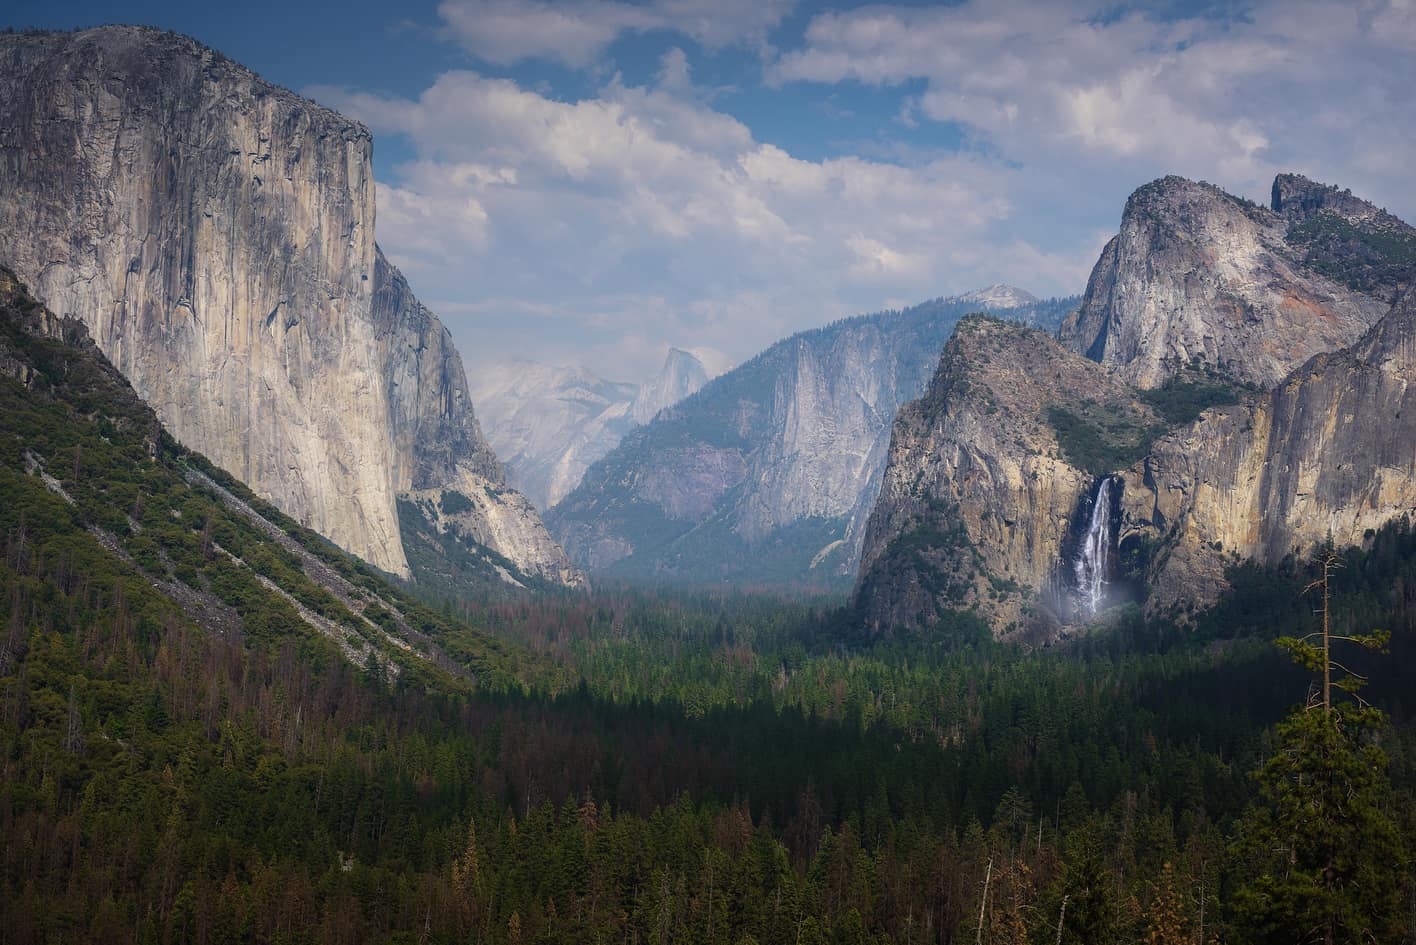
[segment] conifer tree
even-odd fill
[[[1277,642],[1297,663],[1313,672],[1319,681],[1306,705],[1277,726],[1277,749],[1257,774],[1261,796],[1239,825],[1238,854],[1250,876],[1235,895],[1236,927],[1249,942],[1291,945],[1307,942],[1340,945],[1393,940],[1399,928],[1399,887],[1402,847],[1391,813],[1392,792],[1387,773],[1387,758],[1378,740],[1386,724],[1385,716],[1357,695],[1366,679],[1335,659],[1333,644],[1345,643],[1365,650],[1384,651],[1388,634],[1347,635],[1333,632],[1330,603],[1330,577],[1342,562],[1330,549],[1321,557],[1321,577],[1308,587],[1321,592],[1321,629],[1303,638],[1284,637]]]

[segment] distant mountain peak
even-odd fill
[[[676,347],[669,347],[664,364],[659,374],[641,387],[634,402],[633,415],[638,424],[647,424],[663,409],[677,403],[698,390],[707,382],[708,377],[704,364],[696,355]]]
[[[986,287],[956,296],[948,300],[953,302],[972,303],[994,309],[1003,309],[1018,308],[1035,304],[1040,300],[1027,291],[1008,285],[996,283]]]

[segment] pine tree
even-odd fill
[[[1185,903],[1176,883],[1173,869],[1170,863],[1165,863],[1158,881],[1151,884],[1151,898],[1144,915],[1145,925],[1144,945],[1191,945],[1193,939],[1185,913]]]
[[[1277,643],[1321,681],[1307,704],[1277,726],[1277,750],[1257,774],[1261,798],[1239,825],[1238,853],[1251,876],[1234,897],[1237,926],[1246,940],[1258,943],[1318,943],[1340,945],[1393,940],[1399,928],[1399,881],[1403,850],[1391,812],[1393,802],[1387,760],[1378,740],[1386,724],[1385,716],[1356,695],[1365,679],[1333,658],[1333,643],[1346,643],[1377,652],[1385,648],[1388,634],[1340,635],[1332,631],[1329,590],[1331,572],[1342,565],[1331,550],[1321,558],[1322,576],[1309,587],[1322,591],[1322,629],[1304,638],[1282,638]]]

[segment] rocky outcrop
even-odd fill
[[[476,428],[459,363],[444,330],[377,254],[370,134],[360,125],[277,87],[191,39],[144,28],[106,27],[74,33],[0,35],[0,254],[52,309],[84,320],[97,344],[181,441],[205,453],[292,516],[385,570],[408,576],[395,503],[396,493],[469,468],[495,482],[497,469]]]
[[[1096,427],[1081,434],[1090,440],[1106,436],[1122,454],[1142,451],[1158,419],[1133,391],[1098,364],[1065,349],[1046,333],[990,318],[966,318],[955,331],[924,397],[902,407],[896,419],[881,488],[864,539],[855,600],[870,631],[883,635],[927,625],[947,610],[977,609],[1000,633],[1044,636],[1073,615],[1072,584],[1060,570],[1079,509],[1099,478],[1065,433],[1067,416]]]
[[[631,435],[586,474],[584,482],[548,515],[548,523],[574,560],[591,569],[698,582],[826,584],[850,580],[886,458],[890,426],[899,405],[921,393],[956,322],[978,304],[943,298],[912,309],[850,319],[787,339],[719,378]],[[1008,310],[1008,316],[1050,318],[1054,326],[1070,304],[1064,301]]]
[[[388,433],[395,443],[395,484],[401,498],[409,499],[418,510],[428,506],[419,500],[454,492],[468,496],[472,506],[454,515],[433,514],[427,524],[438,532],[451,534],[490,548],[526,575],[567,586],[584,586],[584,575],[571,564],[544,526],[538,513],[525,496],[508,486],[504,468],[485,439],[474,411],[462,362],[447,329],[412,293],[400,271],[376,248],[374,289],[371,309],[383,377],[387,379]]]
[[[709,380],[704,366],[695,355],[671,346],[659,374],[640,387],[635,397],[631,413],[636,423],[642,425],[648,423],[661,411],[678,403],[701,388]]]
[[[1394,266],[1407,225],[1344,192],[1285,174],[1275,183],[1273,210],[1259,208],[1204,185],[1168,178],[1142,188],[1129,200],[1121,234],[1106,247],[1079,312],[1059,332],[1061,344],[1036,333],[981,320],[960,326],[925,397],[901,410],[879,499],[866,538],[855,600],[869,626],[879,634],[930,625],[948,610],[975,609],[999,632],[1042,642],[1123,600],[1143,598],[1152,610],[1208,603],[1225,588],[1225,567],[1241,559],[1273,564],[1331,537],[1339,545],[1358,543],[1387,520],[1416,512],[1416,407],[1408,390],[1416,376],[1416,297]],[[1343,239],[1311,240],[1313,220]],[[1380,297],[1394,291],[1401,301],[1386,307]]]
[[[1386,310],[1389,303],[1334,279],[1308,263],[1302,246],[1290,241],[1290,218],[1230,195],[1210,185],[1169,176],[1138,189],[1127,202],[1119,235],[1108,243],[1092,273],[1078,314],[1061,327],[1062,344],[1110,367],[1122,378],[1142,388],[1156,388],[1188,368],[1203,367],[1242,382],[1268,388],[1314,355],[1353,344]]]
[[[1411,281],[1412,272],[1416,269],[1416,228],[1349,192],[1290,173],[1277,176],[1272,189],[1271,207],[1288,222],[1286,241],[1301,256],[1303,265],[1360,292],[1391,304]]]
[[[1121,540],[1136,537],[1148,548],[1148,580],[1153,589],[1151,603],[1156,608],[1209,600],[1225,587],[1224,566],[1237,558],[1274,564],[1292,552],[1303,553],[1330,538],[1339,547],[1361,544],[1368,534],[1396,516],[1416,514],[1416,291],[1407,291],[1388,316],[1353,347],[1312,359],[1272,391],[1245,404],[1207,412],[1195,424],[1159,440],[1144,461],[1127,472]]]

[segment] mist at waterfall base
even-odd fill
[[[1121,576],[1118,542],[1123,481],[1119,476],[1105,476],[1097,479],[1079,503],[1061,547],[1048,596],[1051,607],[1061,620],[1068,623],[1085,623],[1095,618],[1109,608],[1137,598],[1133,582]]]

